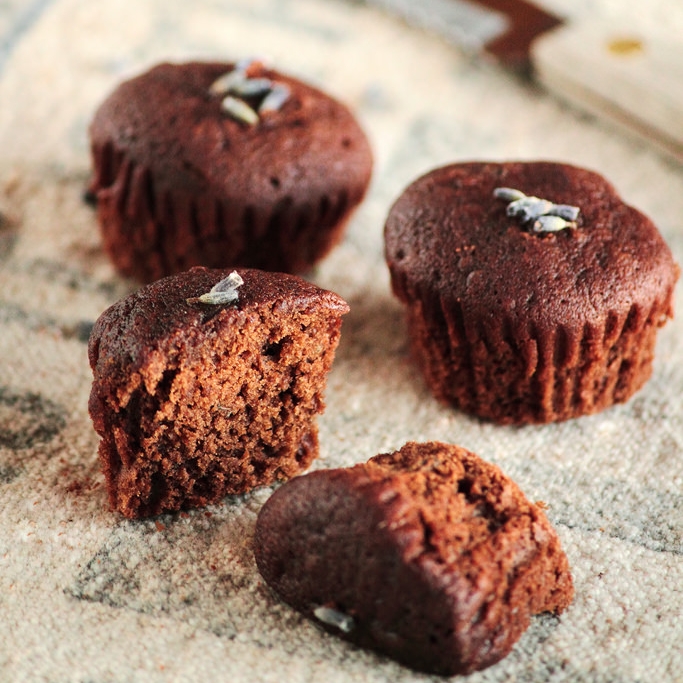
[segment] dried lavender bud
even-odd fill
[[[237,82],[230,87],[229,92],[240,97],[256,97],[270,92],[273,86],[272,80],[265,78],[254,78],[252,79],[245,79]]]
[[[512,188],[504,187],[494,188],[494,196],[499,199],[509,202],[513,202],[520,199],[524,198],[526,195],[522,192],[518,190]]]
[[[352,617],[329,607],[321,606],[315,609],[313,613],[318,620],[326,624],[337,628],[345,633],[350,633],[354,627],[354,621]]]
[[[236,68],[234,70],[222,75],[213,82],[209,88],[210,93],[216,95],[224,95],[230,92],[246,80],[247,80],[246,73],[242,70]]]
[[[556,215],[544,215],[537,218],[532,225],[532,231],[535,233],[556,232],[570,228],[576,228],[576,223],[572,221],[568,221],[561,217]]]
[[[251,125],[257,124],[259,120],[258,114],[244,101],[228,95],[228,96],[224,98],[221,104],[222,109],[235,120]]]
[[[253,66],[257,65],[264,68],[268,68],[270,64],[270,58],[262,56],[253,56],[251,57],[244,57],[237,61],[235,68],[240,70],[246,73]]]
[[[544,199],[533,196],[528,196],[516,189],[504,187],[494,189],[493,195],[497,198],[509,202],[506,210],[507,216],[519,218],[524,223],[533,223],[531,232],[554,232],[568,228],[575,228],[580,211],[578,207],[563,204],[559,205]]]
[[[560,217],[566,219],[564,220],[575,222],[578,218],[580,211],[578,207],[567,205],[553,205],[552,209],[548,211],[547,215]]]
[[[528,196],[509,203],[507,210],[507,216],[516,217],[521,219],[523,223],[529,222],[548,213],[553,206],[551,202],[532,196]]]
[[[259,112],[260,114],[277,111],[279,110],[290,96],[290,91],[289,87],[283,84],[275,84],[266,96],[259,107]]]
[[[225,278],[220,281],[208,292],[198,297],[188,298],[186,303],[201,303],[219,305],[230,303],[238,300],[238,294],[237,290],[244,282],[241,276],[235,270]]]

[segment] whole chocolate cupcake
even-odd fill
[[[127,517],[140,517],[218,502],[222,497],[293,476],[307,468],[318,453],[316,416],[324,410],[323,393],[340,334],[342,316],[349,308],[339,296],[307,282],[297,276],[244,269],[234,272],[195,268],[144,287],[110,307],[98,319],[90,337],[89,358],[94,377],[89,404],[90,415],[101,439],[99,450],[111,507]]]
[[[447,675],[471,673],[502,660],[529,625],[531,616],[546,611],[561,613],[573,599],[573,585],[566,556],[557,535],[542,510],[527,500],[516,484],[493,465],[462,448],[438,442],[406,444],[400,451],[371,458],[368,462],[349,468],[317,471],[288,481],[267,501],[258,516],[255,535],[255,558],[265,580],[284,601],[332,632],[360,645],[384,653],[415,669]]]
[[[348,108],[320,91],[253,61],[239,64],[213,63],[162,64],[120,85],[99,108],[89,129],[94,170],[90,191],[94,195],[105,248],[121,274],[146,282],[199,265],[211,267],[241,266],[294,273],[304,272],[323,257],[340,239],[348,217],[367,191],[373,163],[368,141]]]
[[[435,396],[465,411],[501,423],[542,423],[594,413],[631,397],[651,375],[657,329],[673,314],[673,291],[679,272],[670,251],[650,219],[624,203],[607,180],[588,170],[551,162],[521,163],[462,163],[434,170],[411,184],[393,205],[385,226],[386,257],[395,294],[406,305],[412,352]]]

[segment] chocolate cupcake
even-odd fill
[[[348,217],[364,196],[371,176],[372,158],[367,139],[349,110],[333,97],[254,61],[241,63],[208,63],[162,64],[116,88],[97,111],[89,129],[94,173],[90,188],[96,204],[105,249],[121,274],[146,282],[199,265],[218,268],[239,266],[294,273],[306,272],[340,240]]]
[[[296,276],[244,269],[234,272],[197,268],[150,284],[108,308],[96,322],[89,342],[89,358],[94,377],[89,404],[90,415],[101,439],[99,450],[111,507],[127,517],[140,517],[218,502],[222,497],[293,476],[307,468],[318,453],[316,415],[324,410],[323,393],[340,334],[341,316],[349,310],[343,299]]]
[[[286,602],[324,628],[363,647],[381,652],[416,670],[447,675],[464,674],[490,666],[504,657],[529,625],[531,615],[546,611],[561,613],[573,599],[573,586],[568,563],[557,536],[540,507],[529,502],[514,482],[493,465],[457,446],[435,442],[406,444],[399,452],[381,455],[353,468],[315,471],[287,482],[272,495],[258,515],[255,536],[255,555],[259,571],[274,591]]]
[[[392,206],[385,227],[385,250],[394,293],[406,306],[412,352],[435,396],[469,413],[500,423],[545,423],[595,413],[631,397],[650,377],[657,331],[673,313],[673,290],[680,271],[663,239],[649,218],[623,202],[611,185],[597,173],[563,164],[539,162],[535,163],[461,163],[434,170],[411,184]]]

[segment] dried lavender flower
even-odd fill
[[[544,199],[533,196],[528,196],[516,189],[504,187],[494,189],[494,197],[509,202],[506,210],[507,216],[519,218],[525,224],[532,223],[531,231],[536,233],[547,232],[554,232],[568,228],[576,228],[576,222],[581,211],[578,207],[564,204],[559,205]]]
[[[541,216],[546,214],[551,210],[553,206],[552,202],[547,201],[534,196],[527,196],[514,201],[509,204],[506,211],[508,216],[520,218],[523,223],[529,222]]]
[[[235,68],[245,72],[247,72],[250,67],[257,64],[262,67],[269,68],[271,60],[270,57],[265,56],[256,56],[246,57],[239,59],[235,65]]]
[[[552,209],[548,213],[548,215],[561,217],[568,221],[575,222],[578,218],[580,211],[581,210],[577,207],[569,205],[553,205]]]
[[[216,95],[224,95],[232,91],[247,79],[245,71],[236,68],[234,70],[224,74],[219,77],[213,82],[209,88],[210,93]]]
[[[246,59],[238,62],[232,71],[220,76],[210,85],[209,92],[214,95],[224,96],[222,103],[222,109],[235,120],[251,125],[257,124],[260,119],[259,114],[268,113],[279,110],[290,95],[290,89],[286,84],[275,83],[268,78],[262,77],[249,78],[248,71],[252,64],[263,62],[253,59]],[[263,97],[257,111],[243,99]]]
[[[526,195],[522,192],[518,190],[512,188],[504,187],[494,188],[494,193],[493,193],[496,198],[504,200],[508,202],[513,202],[520,199],[524,198]]]
[[[222,109],[234,119],[249,125],[254,125],[258,123],[259,117],[256,111],[243,100],[228,95],[223,100],[221,104]]]
[[[259,112],[260,114],[277,111],[279,110],[290,96],[290,88],[283,84],[274,84],[270,91],[266,96],[259,107]]]
[[[209,292],[197,297],[188,298],[186,303],[203,303],[207,304],[220,305],[235,302],[238,298],[238,294],[237,289],[244,283],[243,279],[236,271],[232,271],[228,276],[217,283]]]
[[[570,228],[576,228],[576,223],[572,221],[568,221],[561,217],[556,215],[544,215],[537,218],[532,225],[532,231],[535,233],[556,232]]]
[[[240,97],[256,97],[270,92],[273,86],[273,84],[271,80],[267,78],[254,78],[250,79],[243,79],[230,86],[229,92]]]
[[[326,624],[334,627],[345,633],[350,633],[354,627],[354,619],[350,616],[331,608],[323,606],[319,606],[313,612],[314,616],[320,621]]]

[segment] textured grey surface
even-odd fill
[[[576,601],[561,618],[538,617],[507,660],[468,679],[472,681],[679,681],[683,670],[683,364],[681,315],[660,333],[654,377],[632,401],[599,415],[557,425],[516,429],[484,424],[435,403],[407,357],[402,311],[390,294],[382,253],[382,224],[392,201],[410,180],[439,164],[466,159],[555,159],[584,165],[608,176],[627,200],[653,217],[681,262],[683,258],[683,171],[646,147],[560,105],[534,87],[464,57],[429,35],[362,5],[334,0],[135,0],[54,0],[47,2],[0,4],[0,27],[5,36],[0,72],[0,418],[0,681],[112,682],[145,681],[431,681],[325,634],[281,604],[264,587],[256,571],[250,546],[255,515],[271,491],[267,488],[204,510],[139,522],[124,521],[108,511],[96,457],[97,440],[86,413],[90,382],[85,343],[91,322],[131,286],[117,278],[103,254],[93,215],[81,198],[89,173],[85,128],[97,104],[120,79],[162,59],[270,54],[280,68],[323,86],[353,107],[373,142],[377,161],[373,184],[344,241],[313,274],[315,281],[342,294],[350,303],[320,425],[322,455],[315,468],[352,464],[416,438],[456,442],[501,465],[533,500],[545,500],[574,569]],[[640,24],[677,32],[683,22],[683,6],[665,1],[553,2],[556,11],[607,22],[639,17]]]

